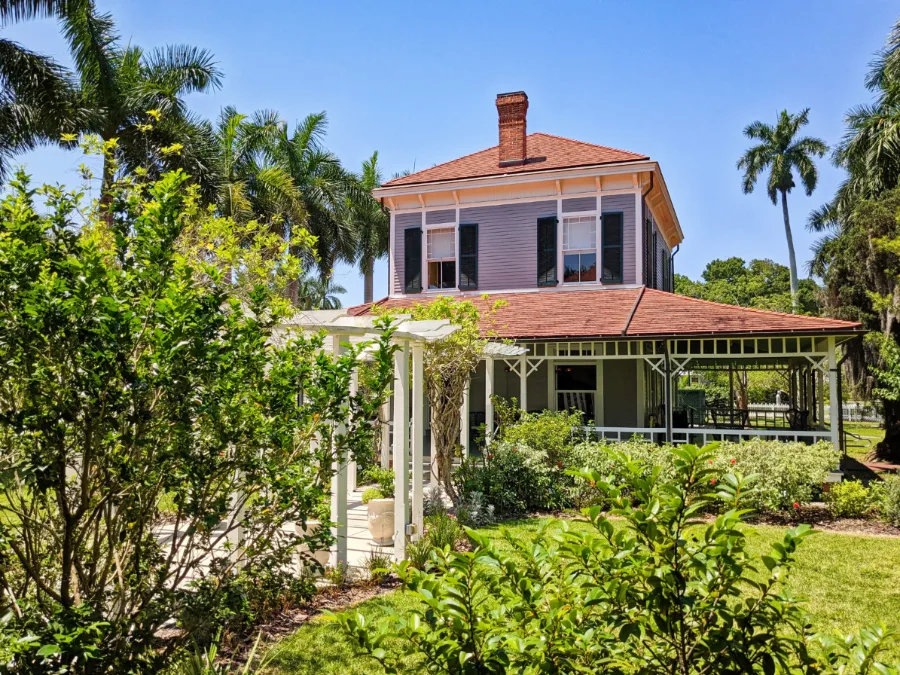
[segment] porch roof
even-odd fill
[[[459,294],[455,297],[472,301],[481,312],[481,331],[483,335],[509,339],[567,339],[658,338],[690,336],[758,335],[797,334],[813,335],[862,333],[861,323],[825,318],[794,315],[715,303],[643,287],[623,289],[548,290],[489,294]],[[423,295],[398,298],[385,298],[377,302],[348,308],[348,315],[359,316],[373,313],[373,308],[399,310],[430,302],[437,296]],[[503,304],[494,312],[489,311],[499,299]]]

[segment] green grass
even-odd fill
[[[863,437],[863,441],[847,435],[847,451],[848,455],[860,460],[864,459],[871,449],[884,438],[885,431],[879,424],[870,422],[844,422],[844,431]]]
[[[819,532],[802,542],[787,587],[794,595],[807,601],[815,630],[849,632],[882,621],[900,620],[900,538],[879,537]],[[271,674],[372,675],[383,671],[372,661],[355,656],[354,648],[345,641],[337,627],[320,619],[315,619],[272,648]],[[387,607],[402,613],[418,605],[414,595],[399,591],[364,603],[351,611],[360,611],[369,622],[384,616]],[[762,553],[783,536],[784,528],[765,526],[747,526],[748,542],[753,552]],[[542,520],[532,519],[503,525],[519,540],[535,533]],[[888,657],[900,662],[900,646],[895,646]],[[483,531],[500,538],[500,528],[491,528]],[[510,550],[506,542],[498,541],[498,548]],[[573,527],[587,527],[585,523],[576,522]]]

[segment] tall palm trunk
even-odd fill
[[[793,314],[799,313],[799,289],[796,259],[791,228],[787,200],[787,195],[786,190],[781,190],[783,214],[787,244],[789,256],[790,282],[792,309]]]
[[[368,304],[374,302],[374,259],[370,256],[366,256],[362,264],[364,280],[364,303]]]

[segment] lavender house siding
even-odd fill
[[[404,230],[408,227],[421,226],[422,222],[421,213],[408,213],[406,214],[397,214],[394,219],[394,248],[393,252],[394,260],[394,277],[392,281],[392,288],[394,293],[403,293],[404,287]]]
[[[449,209],[447,210],[434,211],[426,212],[426,225],[432,225],[450,223],[455,223],[456,215],[455,209]]]
[[[574,198],[564,199],[562,202],[562,212],[565,213],[581,212],[586,211],[596,211],[596,197],[584,197],[582,198]]]
[[[556,200],[460,209],[460,223],[478,223],[478,243],[479,291],[535,288],[537,284],[537,218],[557,215]]]
[[[619,195],[603,196],[601,200],[602,213],[613,212],[623,212],[623,284],[636,284],[636,265],[635,204],[635,198],[633,194],[623,194]]]

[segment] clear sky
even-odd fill
[[[867,65],[900,14],[900,6],[887,0],[650,2],[329,2],[205,0],[97,0],[100,8],[113,12],[123,39],[146,48],[183,41],[213,50],[226,76],[221,91],[189,98],[193,109],[212,118],[228,103],[247,113],[260,108],[277,109],[291,124],[310,112],[327,110],[330,124],[327,145],[354,171],[377,148],[385,174],[428,167],[496,144],[497,127],[494,97],[499,92],[525,89],[530,99],[528,129],[648,154],[660,163],[685,235],[675,270],[696,278],[710,259],[733,256],[766,257],[787,264],[781,209],[770,204],[762,188],[744,196],[735,163],[748,144],[741,129],[756,119],[773,123],[779,110],[812,108],[807,133],[834,145],[842,136],[845,111],[871,98],[862,85]],[[843,174],[822,159],[819,187],[810,199],[797,190],[789,197],[798,261],[805,265],[814,236],[804,229],[808,212],[830,198]],[[45,148],[23,158],[36,180],[77,184],[78,155]],[[54,22],[41,20],[4,29],[4,35],[69,62]],[[337,270],[337,280],[348,289],[344,304],[362,302],[362,282],[355,270],[345,266]],[[376,298],[387,292],[385,261],[376,266]]]

